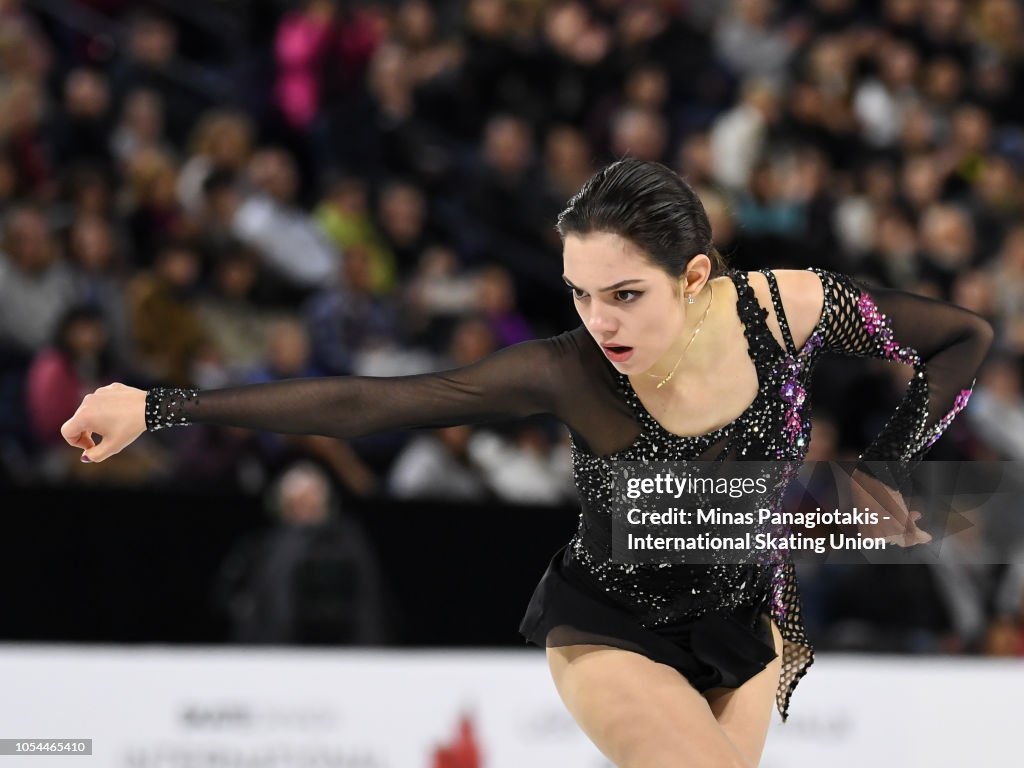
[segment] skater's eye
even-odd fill
[[[628,290],[616,290],[613,294],[620,303],[634,303],[643,293],[642,291]],[[586,292],[566,282],[566,286],[575,300],[582,300],[588,297]]]

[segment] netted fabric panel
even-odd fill
[[[779,587],[781,591],[780,600],[782,611],[773,611],[773,617],[778,625],[783,640],[782,663],[776,695],[777,708],[784,723],[788,719],[790,700],[800,679],[806,674],[810,666],[814,661],[814,650],[806,632],[802,615],[800,594],[793,561],[788,561],[782,571]]]

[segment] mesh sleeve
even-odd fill
[[[911,365],[914,371],[904,396],[890,420],[859,457],[860,467],[897,489],[933,443],[937,441],[968,401],[976,375],[993,340],[993,328],[983,317],[955,305],[901,291],[866,286],[846,275],[812,268],[821,280],[825,295],[822,319],[822,352],[877,358]],[[885,462],[885,471],[880,472],[878,462]]]
[[[155,388],[146,393],[146,425],[150,431],[172,426],[203,423],[285,433],[350,438],[376,432],[417,427],[437,427],[507,420],[542,413],[558,414],[556,402],[559,357],[555,338],[523,342],[501,350],[471,365],[442,372],[394,377],[347,376],[290,380],[212,390]]]

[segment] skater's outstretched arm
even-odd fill
[[[211,390],[157,388],[148,392],[116,383],[86,396],[74,415],[60,429],[67,443],[83,449],[85,458],[96,463],[118,453],[145,432],[169,426],[202,423],[287,433],[349,438],[376,432],[415,427],[435,427],[505,420],[542,413],[558,414],[559,366],[562,362],[560,337],[530,341],[504,348],[473,364],[442,372],[395,377],[349,376],[292,380]],[[103,437],[99,444],[94,441],[93,434]]]

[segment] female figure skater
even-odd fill
[[[759,763],[774,701],[785,721],[792,689],[814,659],[804,628],[792,560],[782,558],[775,567],[730,564],[622,565],[609,559],[614,461],[746,460],[803,461],[810,438],[810,376],[816,362],[825,352],[876,357],[914,366],[903,402],[861,459],[891,461],[904,470],[916,462],[964,406],[994,333],[984,318],[951,305],[901,292],[867,288],[843,275],[817,269],[748,273],[726,267],[713,245],[703,205],[688,184],[662,165],[625,158],[596,172],[557,219],[564,246],[564,279],[583,323],[564,334],[507,347],[474,364],[443,372],[390,378],[346,377],[296,380],[207,391],[156,388],[147,392],[115,383],[87,396],[61,433],[71,445],[84,449],[83,460],[102,461],[122,450],[146,430],[197,423],[349,438],[380,430],[478,423],[548,412],[569,426],[581,511],[577,533],[552,559],[529,605],[520,629],[528,640],[545,647],[556,688],[573,717],[601,751],[622,768],[751,767]],[[889,540],[906,547],[930,539],[912,520],[891,477],[877,478],[863,467],[852,474],[868,498],[897,498],[901,514]]]

